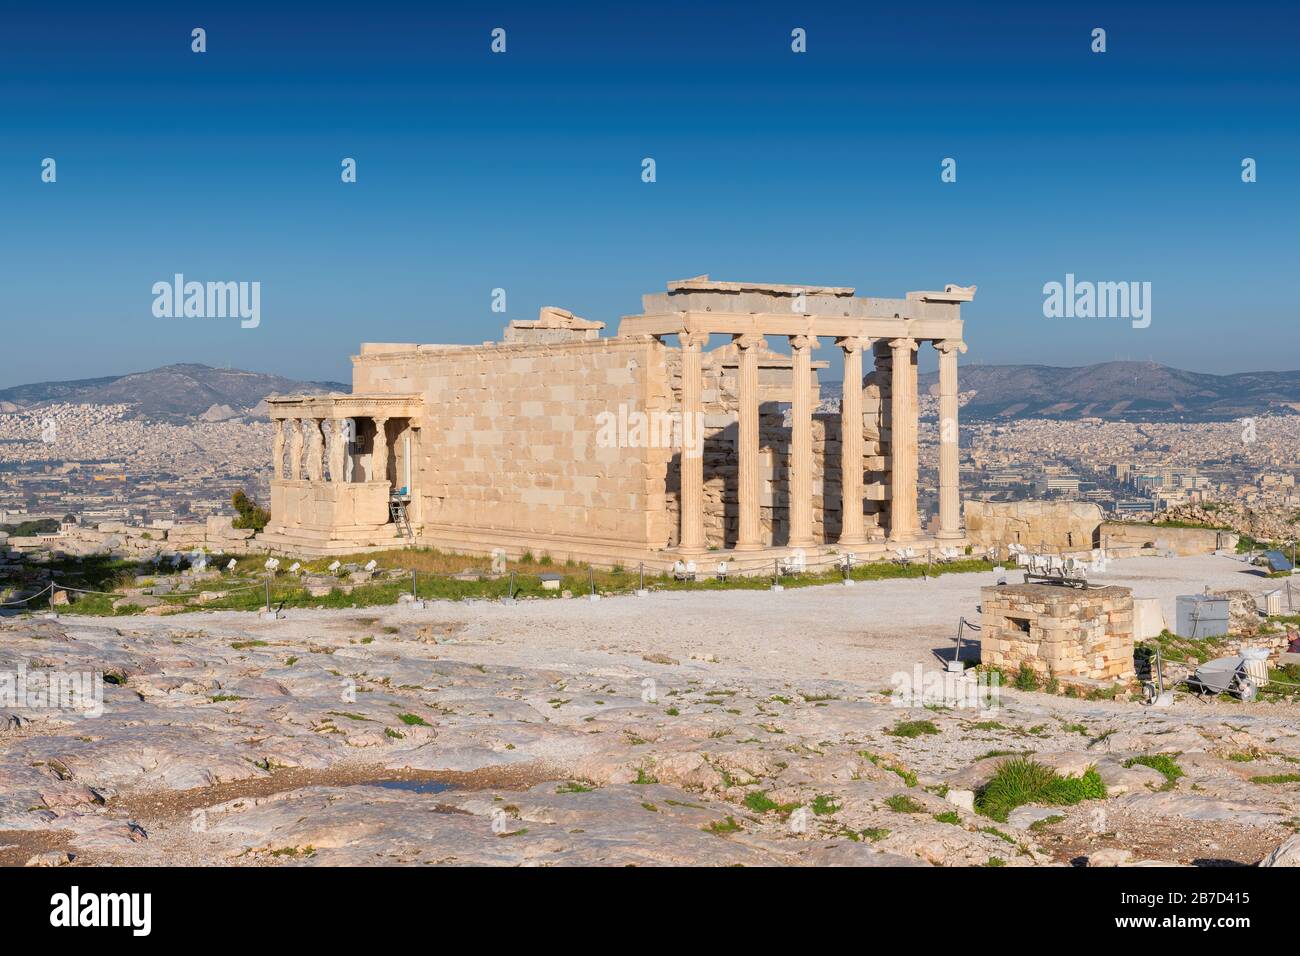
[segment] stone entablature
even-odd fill
[[[423,399],[418,395],[361,395],[332,393],[325,395],[291,396],[268,396],[269,417],[274,421],[312,418],[322,421],[366,417],[403,418],[418,419]]]

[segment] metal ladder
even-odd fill
[[[394,494],[389,500],[389,508],[390,518],[397,527],[400,536],[408,543],[414,543],[414,536],[412,527],[410,523],[406,505],[406,498]]]

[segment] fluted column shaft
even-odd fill
[[[739,382],[739,413],[737,446],[738,458],[738,483],[739,525],[735,550],[756,550],[763,547],[760,500],[761,480],[759,461],[760,444],[758,363],[760,351],[765,345],[763,337],[755,335],[740,335],[734,339],[740,353]]]
[[[807,547],[814,543],[812,532],[812,396],[811,353],[815,343],[815,337],[808,335],[789,336],[793,354],[791,459],[788,487],[789,509],[789,547]]]
[[[699,431],[702,419],[702,350],[708,341],[708,333],[684,332],[679,335],[682,360],[681,412],[682,416],[682,446],[680,456],[680,526],[679,549],[684,552],[702,552],[705,548],[703,504],[703,435]]]
[[[935,341],[939,359],[939,508],[940,529],[937,537],[956,540],[963,536],[960,513],[957,355],[966,349],[964,343],[955,340]]]
[[[909,542],[917,536],[917,380],[914,359],[918,343],[912,338],[891,339],[892,358],[891,391],[891,459],[890,541]]]
[[[842,523],[838,544],[846,546],[854,546],[866,543],[863,512],[863,429],[862,362],[863,352],[870,344],[868,339],[853,337],[837,341],[844,353],[844,371],[841,404],[841,461]]]

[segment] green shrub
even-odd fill
[[[906,795],[896,795],[889,798],[885,801],[885,805],[896,812],[913,814],[924,812],[924,806],[917,801]]]
[[[1123,766],[1127,768],[1137,765],[1147,766],[1160,772],[1166,779],[1166,783],[1162,789],[1173,789],[1177,780],[1185,774],[1172,756],[1164,754],[1146,755],[1130,758],[1124,762]]]
[[[1000,822],[1005,822],[1010,811],[1024,804],[1040,804],[1052,806],[1073,805],[1087,799],[1100,799],[1106,796],[1106,788],[1095,768],[1090,766],[1081,777],[1062,777],[1049,767],[1028,758],[1016,758],[1003,763],[988,783],[977,791],[975,804],[978,812]]]
[[[885,731],[886,734],[906,738],[913,738],[923,735],[932,735],[941,733],[939,729],[931,720],[915,720],[911,721],[901,721],[891,729]]]
[[[252,529],[260,532],[265,528],[271,517],[269,511],[262,508],[240,488],[232,496],[232,505],[238,514],[232,523],[233,527],[239,529]]]

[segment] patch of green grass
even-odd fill
[[[976,761],[1004,756],[1011,756],[1023,753],[1019,751],[1000,749],[995,749],[986,752],[975,759]]]
[[[924,812],[924,806],[920,803],[909,796],[900,794],[889,797],[884,804],[890,809],[896,812],[913,814]]]
[[[475,559],[430,548],[404,548],[383,552],[336,556],[343,563],[377,561],[382,571],[399,570],[402,574],[352,586],[348,592],[337,586],[328,595],[311,595],[297,578],[282,575],[271,583],[270,602],[286,608],[328,608],[345,609],[392,605],[411,591],[410,570],[420,570],[417,598],[428,600],[500,599],[511,585],[510,577],[463,580],[451,576]],[[233,590],[225,597],[198,604],[186,603],[196,598],[198,591],[177,590],[162,598],[173,614],[216,610],[255,611],[263,607],[267,596],[263,586],[262,555],[238,556],[236,569],[225,578]],[[96,591],[117,591],[135,584],[137,561],[94,556],[73,556],[40,561],[57,580]],[[563,590],[584,594],[589,586],[587,568],[567,561],[560,591],[544,591],[538,571],[557,564],[550,556],[525,554],[519,561],[508,562],[508,568],[519,572],[513,581],[515,598],[559,600]],[[648,587],[659,590],[767,590],[771,578],[730,576],[725,582],[706,576],[697,581],[676,581],[666,573],[645,580]],[[924,562],[902,566],[886,560],[856,564],[850,575],[855,581],[926,577]],[[111,605],[120,594],[86,594],[61,611],[69,614],[123,617],[144,610],[138,606],[115,609]],[[595,570],[594,579],[597,591],[610,594],[629,593],[640,584],[638,577],[616,570]],[[786,588],[839,584],[843,574],[840,567],[780,576]],[[986,572],[999,566],[984,560],[967,559],[934,565],[927,571],[930,578],[945,574]],[[302,562],[306,571],[322,575],[335,556]],[[48,608],[48,594],[30,604],[32,611]],[[214,563],[224,563],[228,556],[213,555]],[[485,558],[479,568],[488,571]]]
[[[886,838],[892,832],[888,828],[874,827],[870,827],[858,831],[860,837],[875,843]]]
[[[231,645],[232,649],[236,649],[240,650],[255,647],[264,647],[269,646],[268,642],[260,640],[235,641]]]
[[[780,804],[773,800],[763,791],[756,790],[748,792],[743,801],[744,805],[753,812],[758,814],[774,811],[789,813],[799,805],[797,804]]]
[[[917,774],[898,764],[883,758],[868,751],[863,750],[858,752],[860,756],[877,766],[894,773],[900,777],[908,787],[915,787],[918,783]]]
[[[821,816],[831,815],[837,812],[841,809],[841,804],[837,803],[833,797],[828,795],[818,795],[812,802],[810,806],[814,814]]]
[[[1165,777],[1166,782],[1161,790],[1169,790],[1174,788],[1178,779],[1185,775],[1172,755],[1156,754],[1154,755],[1146,755],[1130,758],[1123,762],[1125,769],[1137,765],[1149,767],[1158,771]]]
[[[216,695],[212,695],[208,698],[210,702],[221,702],[246,700],[246,698],[238,695],[224,694],[218,694]]]
[[[742,828],[731,815],[727,815],[724,820],[712,822],[705,827],[705,830],[716,835],[722,835],[730,833],[739,832]]]
[[[1300,774],[1294,773],[1256,776],[1250,777],[1250,782],[1257,784],[1274,784],[1293,783],[1300,782]]]
[[[1004,762],[987,784],[976,792],[976,808],[978,812],[1000,822],[1005,822],[1010,811],[1024,804],[1043,804],[1051,806],[1072,805],[1087,799],[1100,799],[1106,796],[1106,788],[1095,768],[1090,766],[1081,777],[1062,777],[1049,767],[1024,757]]]
[[[931,720],[921,720],[901,721],[892,728],[884,731],[886,734],[904,738],[914,738],[924,735],[932,735],[939,734],[940,730]]]
[[[1029,827],[1030,830],[1037,833],[1041,832],[1050,826],[1065,820],[1064,815],[1054,815],[1032,822]]]
[[[946,811],[932,816],[937,822],[961,826],[961,820],[959,814],[955,811]]]
[[[422,726],[426,727],[430,726],[424,719],[417,715],[409,713],[398,714],[398,719],[408,726]]]
[[[644,768],[638,768],[636,779],[632,782],[638,785],[650,785],[658,783],[657,779],[653,775],[647,774]]]
[[[990,857],[983,866],[988,867],[1005,867],[1006,863],[1004,860],[998,857]]]
[[[569,781],[556,788],[556,794],[579,793],[595,792],[596,787],[580,781]]]
[[[979,832],[988,834],[996,837],[1011,845],[1016,845],[1017,841],[1014,838],[993,826],[988,826],[980,829]],[[1064,819],[1062,817],[1056,819]]]
[[[390,738],[397,739],[405,739],[405,735],[399,731],[385,727],[385,735]]]
[[[302,848],[296,847],[286,847],[280,848],[270,851],[270,856],[275,857],[286,857],[295,858],[299,856],[309,857],[314,856],[316,852],[314,848],[310,845]]]

